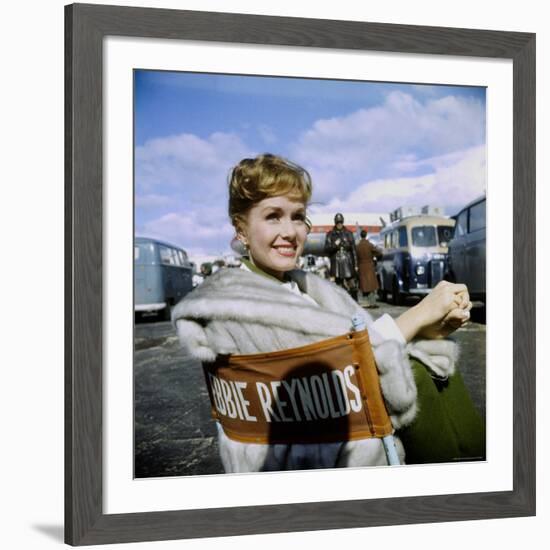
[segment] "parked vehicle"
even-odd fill
[[[453,239],[449,243],[448,261],[445,278],[452,282],[467,284],[471,299],[486,302],[486,197],[482,196],[467,205],[454,216],[456,223]]]
[[[136,314],[154,312],[158,314],[164,319],[170,319],[170,308],[193,288],[193,266],[184,250],[168,243],[149,238],[137,237],[134,244],[134,306]]]
[[[404,299],[407,295],[425,295],[439,282],[443,279],[445,271],[447,252],[447,245],[451,238],[455,223],[454,219],[439,215],[421,214],[403,216],[392,216],[393,221],[382,229],[380,234],[383,257],[377,261],[377,275],[380,287],[379,295],[382,300],[386,301],[390,293],[392,298],[392,303],[399,305],[403,303]]]

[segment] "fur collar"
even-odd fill
[[[208,278],[175,307],[172,314],[172,320],[175,325],[179,319],[191,320],[203,324],[213,321],[233,321],[289,330],[293,330],[306,334],[315,334],[326,338],[346,333],[351,329],[351,317],[359,313],[365,320],[368,327],[372,322],[371,317],[351,299],[345,291],[333,284],[313,274],[297,270],[288,273],[289,278],[297,284],[301,291],[309,295],[317,305],[286,288],[277,281],[243,270],[229,268],[220,270]]]

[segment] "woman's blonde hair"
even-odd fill
[[[311,197],[312,191],[311,177],[307,171],[298,165],[278,156],[271,154],[262,154],[253,159],[247,158],[242,160],[233,168],[229,180],[229,215],[232,223],[237,230],[244,221],[246,214],[253,205],[264,199],[283,195],[295,200],[300,201],[307,205]]]

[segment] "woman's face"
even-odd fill
[[[306,216],[304,203],[290,199],[286,196],[278,196],[264,199],[256,204],[248,211],[243,229],[239,232],[239,237],[248,248],[252,262],[262,270],[282,280],[284,272],[295,269],[298,258],[302,254],[307,235]]]

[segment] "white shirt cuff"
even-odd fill
[[[370,328],[375,331],[382,341],[391,340],[397,340],[401,345],[406,345],[406,341],[395,321],[389,314],[384,314],[376,320]]]

